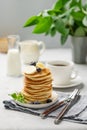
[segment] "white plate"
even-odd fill
[[[68,88],[76,86],[82,83],[82,81],[80,77],[81,76],[77,76],[77,77],[69,82],[69,84],[65,85],[58,85],[53,83],[53,88]]]
[[[18,105],[30,108],[36,108],[34,109],[40,108],[44,108],[49,106],[52,105],[57,102],[58,98],[58,96],[56,92],[54,91],[53,90],[52,97],[52,102],[43,104],[32,104],[22,103],[18,101],[13,100],[18,104]]]

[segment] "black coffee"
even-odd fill
[[[65,64],[52,64],[55,66],[68,66]]]

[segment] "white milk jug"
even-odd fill
[[[37,62],[39,59],[40,55],[44,52],[45,48],[45,46],[44,42],[35,40],[27,40],[25,41],[19,42],[21,54],[21,58],[22,58],[24,64],[28,64],[32,62]]]

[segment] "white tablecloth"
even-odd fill
[[[8,94],[9,94],[16,91],[20,91],[22,89],[23,85],[23,76],[18,78],[16,77],[8,77],[6,74],[6,63],[7,55],[5,54],[0,54],[0,130],[87,130],[87,125],[80,124],[76,123],[66,122],[68,121],[63,121],[58,125],[53,124],[54,120],[50,118],[44,119],[44,120],[37,116],[31,115],[32,114],[27,114],[19,112],[8,110],[5,109],[3,105],[2,101],[9,98]],[[40,57],[40,61],[57,60],[63,59],[66,60],[72,60],[71,57],[71,50],[69,49],[48,49],[50,50],[46,50],[44,54]],[[83,83],[81,91],[82,94],[87,93],[87,65],[81,65],[75,64],[75,66],[79,73],[79,75],[82,79]],[[70,88],[66,89],[55,89],[58,91],[69,92],[73,90],[73,88]]]

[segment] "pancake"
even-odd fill
[[[44,66],[44,65],[40,63],[40,65],[38,62],[39,68],[38,68],[37,64],[36,66],[30,65],[28,66],[24,73],[24,86],[22,90],[22,95],[23,93],[26,102],[34,102],[39,101],[37,102],[43,103],[47,101],[47,100],[52,98],[52,76],[50,70]],[[40,67],[41,64],[41,69]]]

